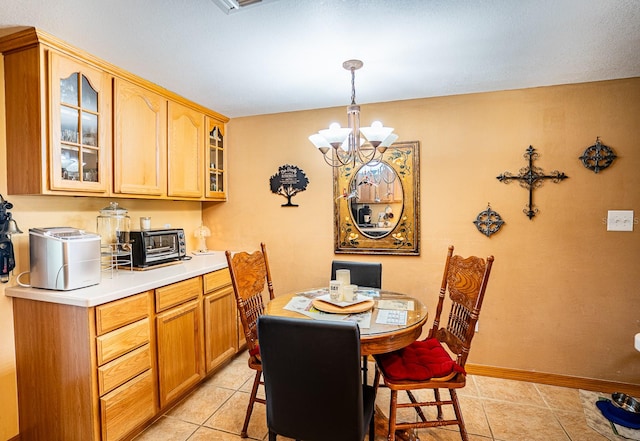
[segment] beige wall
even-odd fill
[[[638,268],[640,261],[640,224],[633,233],[607,232],[604,220],[609,209],[633,209],[640,218],[640,78],[625,80],[386,103],[362,106],[362,124],[378,119],[395,128],[402,141],[418,140],[421,144],[421,253],[420,257],[334,255],[333,250],[332,173],[306,137],[335,120],[346,123],[345,107],[233,119],[228,125],[230,186],[228,203],[204,206],[203,215],[213,234],[208,243],[210,248],[255,249],[261,240],[267,242],[276,294],[328,283],[331,259],[342,258],[383,262],[383,288],[411,293],[433,307],[436,300],[447,245],[454,244],[459,255],[494,255],[496,259],[469,362],[477,364],[621,382],[640,384],[640,353],[633,349],[634,334],[640,331],[640,300]],[[516,183],[502,184],[495,177],[506,170],[516,173],[527,164],[522,155],[530,144],[541,154],[535,164],[547,172],[560,169],[570,178],[558,184],[548,181],[534,192],[534,201],[541,212],[531,221],[522,212],[529,194]],[[305,171],[310,183],[307,190],[292,198],[299,208],[279,207],[286,199],[270,192],[269,179],[283,164],[293,164]],[[611,167],[597,174],[583,167],[578,158],[598,137],[620,156]],[[479,233],[472,222],[488,203],[507,221],[500,232],[489,238]]]

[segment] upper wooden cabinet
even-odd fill
[[[111,78],[109,74],[88,64],[44,46],[32,46],[26,49],[6,52],[4,59],[6,102],[7,162],[8,193],[13,194],[70,194],[100,196],[107,196],[110,190],[111,128]]]
[[[226,159],[224,139],[224,122],[210,117],[206,117],[206,135],[205,137],[207,142],[205,162],[206,179],[205,197],[214,200],[226,200]]]
[[[204,114],[178,103],[170,101],[168,105],[168,197],[204,198],[204,149],[205,145],[204,136],[204,129],[205,119]]]
[[[104,193],[109,190],[111,143],[111,77],[104,72],[90,67],[84,63],[61,55],[53,51],[49,51],[49,76],[51,131],[49,149],[51,157],[50,174],[51,190],[66,190]]]
[[[9,194],[60,194],[111,197],[205,200],[226,200],[226,174],[223,147],[224,126],[228,118],[95,57],[34,28],[0,38],[0,51],[4,56],[5,85],[6,89],[7,174]]]
[[[392,182],[383,181],[378,184],[370,185],[363,185],[357,188],[357,203],[363,203],[374,204],[385,203],[402,202],[402,193],[403,195],[400,179],[396,179]]]
[[[117,78],[114,81],[114,193],[126,195],[166,196],[166,163],[167,99],[156,93],[127,81]]]

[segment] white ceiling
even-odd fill
[[[354,58],[361,59],[365,66],[356,73],[356,100],[359,104],[640,76],[640,0],[276,0],[227,15],[211,0],[0,0],[0,35],[22,26],[36,27],[127,70],[230,117],[235,117],[346,105],[351,101],[350,73],[342,68],[342,61]]]

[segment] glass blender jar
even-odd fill
[[[120,253],[130,253],[130,218],[126,209],[119,206],[117,202],[111,202],[109,206],[100,210],[100,214],[97,218],[97,231],[101,238],[101,247],[103,252]]]

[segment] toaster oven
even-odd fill
[[[131,252],[132,265],[137,268],[145,268],[156,265],[181,260],[186,257],[186,243],[183,229],[152,229],[148,230],[134,230],[130,232]]]

